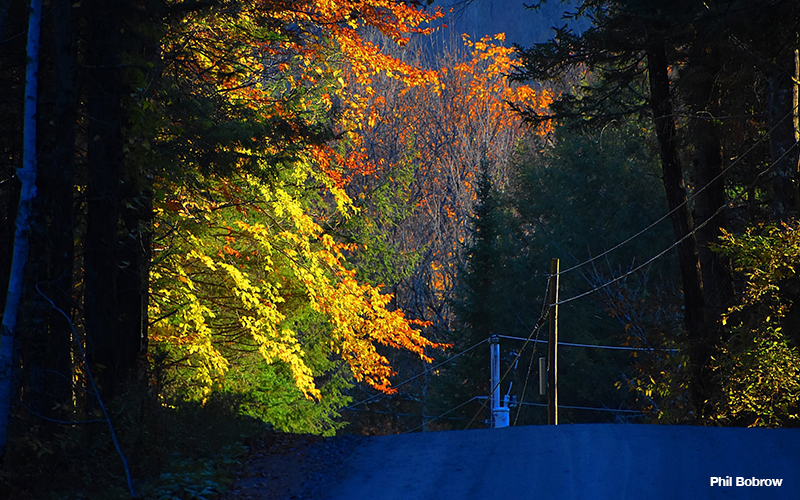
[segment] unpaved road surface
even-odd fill
[[[244,472],[230,500],[275,500],[279,499],[366,500],[641,499],[652,500],[701,499],[800,499],[800,429],[746,429],[640,425],[589,424],[441,432],[361,438],[347,436],[328,439],[308,438],[291,440],[288,444],[266,443],[260,457],[256,454]],[[754,479],[782,479],[781,486],[736,486],[737,477],[750,482]],[[711,485],[711,477],[731,478],[732,486]]]

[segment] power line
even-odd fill
[[[603,345],[585,344],[564,342],[558,341],[559,346],[567,346],[580,347],[604,349],[616,350],[639,351],[653,351],[656,349],[650,348],[640,348],[625,346],[611,346]],[[527,339],[520,337],[509,336],[503,335],[497,335],[497,337],[513,340],[525,341]],[[531,340],[534,342],[542,343],[546,343],[549,341],[543,340]],[[678,351],[678,349],[665,349],[665,351]]]
[[[534,334],[536,334],[536,342],[534,342],[534,354],[535,352],[535,346],[538,340],[539,329],[543,326],[544,322],[547,317],[547,311],[548,307],[547,300],[547,293],[545,292],[544,296],[545,296],[541,314],[534,327],[526,339],[520,351],[520,355],[531,340]],[[513,368],[514,365],[512,363],[500,379],[496,387],[492,388],[492,392],[490,393],[490,397],[500,388],[503,382]],[[486,399],[465,428],[469,428],[486,406],[488,399]],[[545,290],[549,289],[552,276],[548,275]]]
[[[350,411],[373,413],[385,415],[390,415],[400,417],[413,417],[417,418],[430,419],[429,421],[443,418],[449,420],[467,420],[467,417],[455,417],[431,416],[423,415],[412,413],[401,413],[397,412],[385,411],[374,410],[369,408],[361,409],[355,409],[355,408]]]
[[[521,395],[519,400],[524,400],[534,360],[536,357],[536,347],[539,342],[539,335],[541,332],[541,326],[537,331],[532,352]],[[546,300],[543,300],[542,308],[540,313],[540,317],[544,316],[547,312],[548,305]],[[520,415],[521,407],[517,409],[514,420],[513,425],[516,425]],[[518,354],[515,366],[521,356],[524,349],[524,344],[523,347]],[[526,326],[523,320],[517,316],[517,317],[524,326]],[[546,289],[547,291],[550,286],[549,280]],[[509,391],[510,393],[511,386],[509,386]]]
[[[575,406],[558,404],[559,408],[584,410],[601,411],[619,413],[632,413],[644,415],[646,414],[642,411],[625,409],[619,409],[603,408],[593,407]],[[524,406],[528,406],[547,407],[548,405],[544,403],[522,402],[518,402],[517,405]],[[485,396],[481,396],[480,399],[486,398]]]
[[[738,158],[707,183],[696,191],[686,200],[650,225],[613,247],[583,262],[555,274],[562,275],[584,266],[615,251],[648,231],[686,205],[740,162],[764,140],[763,136]],[[594,293],[624,279],[660,258],[704,227],[728,206],[742,197],[747,190],[742,192],[718,208],[710,217],[665,249],[638,266],[615,278],[599,286],[570,298],[559,301],[551,305],[563,305]],[[527,338],[498,335],[499,338],[525,341],[517,357],[519,358],[529,342],[534,341],[534,354],[536,344],[546,342],[538,339],[539,330],[545,321],[547,305],[545,301],[541,316]],[[653,349],[618,346],[608,346],[559,342],[561,345],[614,350],[641,351],[650,351]],[[760,172],[747,188],[754,186],[761,177],[767,173],[797,146],[798,142],[789,148],[767,168]],[[489,339],[485,339],[452,358],[395,386],[399,387],[445,364],[475,348]],[[489,397],[475,397],[439,416],[439,418],[463,406],[474,399],[484,399],[482,405],[470,421],[467,428],[472,424],[488,402]],[[783,117],[764,137],[768,137],[781,123],[794,113],[793,109]],[[498,390],[514,366],[510,365],[493,391]],[[565,408],[605,411],[614,411],[616,410],[558,405]],[[376,395],[343,409],[350,409],[382,396]],[[522,405],[547,406],[534,403],[518,403]],[[548,275],[548,288],[552,276]],[[420,426],[409,432],[415,431],[423,426]],[[537,339],[532,339],[535,332]],[[667,351],[677,351],[675,348]]]
[[[535,338],[534,348],[529,361],[529,365],[527,371],[524,383],[522,392],[520,397],[520,401],[524,400],[524,398],[526,393],[530,375],[532,370],[532,366],[536,357],[536,348],[538,340],[538,333],[536,340]],[[520,414],[521,408],[522,407],[518,408],[512,425],[516,425]],[[518,360],[521,355],[521,351],[518,357]],[[509,393],[511,389],[511,386],[509,386]]]
[[[630,237],[611,248],[583,262],[579,263],[559,272],[558,275],[562,275],[582,267],[595,261],[613,252],[642,235],[663,221],[670,217],[678,210],[691,201],[710,186],[721,178],[730,170],[739,163],[761,143],[789,117],[793,115],[797,108],[795,108],[784,116],[776,125],[760,138],[747,150],[716,176],[696,191],[687,199],[651,224]],[[783,158],[784,154],[778,161]],[[716,216],[718,212],[713,215]]]
[[[665,249],[638,266],[615,278],[597,287],[551,305],[562,305],[579,299],[606,288],[612,284],[624,279],[660,258],[704,227],[728,206],[741,198],[747,190],[742,192],[718,208],[715,212],[699,225]],[[581,263],[555,274],[561,275],[584,266],[614,251],[640,236],[670,216],[680,208],[692,200],[736,165],[764,139],[760,139],[736,160],[705,185],[696,191],[685,201],[644,229],[608,250]],[[545,302],[541,316],[527,338],[497,335],[498,337],[524,341],[519,357],[529,342],[534,341],[534,354],[536,344],[544,341],[538,340],[538,333],[546,318],[547,303]],[[652,349],[617,346],[605,346],[562,342],[561,345],[580,347],[636,351],[649,351]],[[449,362],[484,343],[489,339],[484,339],[457,355],[395,386],[399,387]],[[768,167],[760,172],[747,188],[754,186],[761,177],[770,171],[797,146],[796,142]],[[485,407],[491,395],[489,397],[477,396],[435,418],[429,422],[440,418],[476,399],[484,399],[482,405],[470,421],[466,428],[470,426]],[[603,411],[634,412],[633,410],[617,410],[559,405],[564,408]],[[344,408],[345,410],[370,402],[384,395],[376,395]],[[506,371],[493,391],[497,390],[513,368],[513,364]],[[767,138],[772,131],[794,112],[785,116],[766,134]],[[542,404],[523,402],[519,405],[546,406]],[[424,424],[408,432],[413,432],[426,425]],[[548,289],[552,275],[548,275]],[[537,334],[537,338],[532,340],[533,334]],[[678,351],[672,348],[668,351]]]
[[[436,370],[442,366],[452,361],[474,349],[484,343],[488,341],[488,339],[484,339],[450,358],[398,384],[393,386],[395,389],[413,381],[422,376],[432,371]],[[343,408],[341,410],[350,410],[360,405],[372,402],[377,399],[382,399],[386,397],[386,394],[381,393],[372,396]]]
[[[480,398],[479,396],[476,396],[447,411],[432,419],[427,421],[411,430],[410,430],[405,433],[411,433],[416,431],[420,429],[431,422],[440,419],[473,401]]]
[[[592,289],[572,297],[557,302],[556,305],[562,305],[584,297],[603,289],[623,279],[647,266],[670,251],[700,230],[713,220],[721,211],[741,198],[746,193],[749,188],[754,186],[761,177],[767,173],[794,149],[798,146],[799,142],[795,142],[792,146],[787,149],[783,154],[768,167],[761,171],[751,183],[739,194],[721,206],[703,222],[661,252],[657,254],[640,265],[613,279],[603,284]],[[585,262],[588,264],[591,260]],[[596,257],[604,255],[602,254]]]

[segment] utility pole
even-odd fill
[[[543,396],[547,394],[547,374],[546,357],[539,357],[539,395]]]
[[[499,339],[497,335],[492,335],[490,339],[490,383],[491,391],[490,395],[491,427],[494,428],[507,427],[509,424],[509,407],[501,405],[500,392],[500,352]]]
[[[557,373],[557,325],[558,305],[559,269],[559,258],[552,258],[551,263],[549,294],[550,313],[549,318],[549,328],[548,351],[549,358],[548,401],[548,425],[558,425],[558,418]]]

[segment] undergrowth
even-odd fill
[[[235,470],[247,452],[248,444],[262,435],[268,429],[262,422],[239,415],[237,399],[226,395],[214,395],[203,405],[182,402],[172,405],[154,402],[149,396],[130,393],[115,399],[109,407],[122,451],[126,456],[132,477],[136,498],[148,500],[210,500],[218,498],[233,484]],[[19,406],[14,413],[10,436],[0,474],[0,498],[19,500],[110,500],[130,498],[124,467],[110,436],[107,424],[93,415],[84,417],[84,423],[68,425],[45,421]]]

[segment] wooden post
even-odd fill
[[[558,425],[558,412],[557,407],[558,403],[557,390],[557,329],[559,268],[559,259],[553,258],[551,261],[551,273],[549,292],[549,302],[550,306],[549,325],[548,352],[549,356],[548,381],[548,425]]]
[[[539,395],[543,396],[547,394],[547,374],[546,357],[539,357]]]

